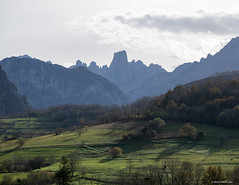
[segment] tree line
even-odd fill
[[[152,120],[155,118],[159,117],[165,120],[176,120],[186,122],[191,122],[215,124],[221,126],[234,128],[239,127],[239,79],[230,79],[226,80],[219,78],[212,81],[207,81],[202,83],[198,83],[182,86],[176,86],[173,90],[169,90],[166,94],[152,98],[148,97],[144,97],[135,102],[126,105],[118,106],[88,105],[72,105],[74,104],[54,106],[47,109],[39,110],[32,110],[19,115],[23,117],[46,117],[53,121],[62,121],[70,124],[91,125],[118,121],[139,120]]]
[[[175,90],[170,90],[164,95],[156,97],[152,100],[148,110],[146,114],[145,113],[145,118],[157,117],[158,116],[166,120],[177,120],[187,122],[207,123],[226,127],[235,128],[239,127],[239,79],[228,80],[219,79],[213,81],[215,82],[208,81],[202,84],[198,84],[189,86],[178,86],[173,89]]]

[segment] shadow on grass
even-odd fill
[[[145,148],[149,148],[150,145],[151,147],[154,143],[154,142],[150,140],[145,140],[147,141],[137,141],[133,142],[125,143],[122,145],[122,149],[124,154],[128,154],[133,153],[137,151],[144,150]]]
[[[4,152],[1,152],[0,156],[3,156],[15,151],[19,149],[19,147],[18,147],[11,149],[3,151]]]
[[[155,160],[157,161],[161,159],[164,159],[165,157],[169,157],[178,153],[182,151],[188,150],[198,146],[198,142],[195,142],[195,143],[190,140],[186,139],[181,140],[177,145],[173,145],[165,149],[161,152],[159,154]]]
[[[115,159],[111,157],[109,157],[107,158],[102,159],[98,162],[100,163],[104,163],[109,162]]]

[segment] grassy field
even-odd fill
[[[52,133],[55,131],[56,127],[58,128],[62,128],[61,127],[65,129],[67,128],[67,124],[63,122],[53,122],[46,118],[10,118],[8,119],[0,119],[0,139],[3,139],[4,135],[5,136],[11,137],[12,133],[17,133],[21,135],[23,134],[26,136],[30,137],[36,135],[42,135]]]
[[[238,129],[232,129],[200,124],[193,124],[197,129],[205,133],[205,137],[200,141],[193,141],[189,139],[182,138],[172,139],[166,139],[119,144],[117,140],[121,139],[122,135],[131,132],[136,126],[146,124],[143,122],[132,122],[128,123],[114,123],[95,126],[90,127],[79,136],[78,131],[71,132],[69,131],[56,136],[55,134],[46,135],[38,137],[26,139],[25,143],[22,148],[17,148],[17,140],[4,142],[0,142],[0,162],[6,159],[22,158],[27,159],[40,155],[45,157],[47,161],[51,161],[51,156],[54,156],[55,163],[39,170],[54,172],[59,169],[59,161],[63,155],[67,155],[71,153],[76,153],[80,156],[81,160],[79,167],[85,167],[88,172],[87,177],[98,176],[102,178],[111,178],[117,175],[121,169],[125,168],[129,159],[131,159],[137,168],[149,165],[161,164],[168,159],[176,158],[182,161],[189,161],[195,164],[201,163],[204,167],[211,165],[220,165],[226,171],[232,170],[234,166],[239,165],[239,140]],[[177,136],[179,128],[184,124],[179,123],[168,123],[164,129],[164,133],[170,133]],[[108,151],[115,146],[122,148],[124,154],[119,158],[113,158],[109,156]],[[25,177],[28,173],[12,173],[12,177]],[[222,133],[225,137],[225,141],[222,146],[218,137]],[[31,118],[29,124],[32,131],[35,128],[33,123],[38,122]],[[16,120],[19,126],[21,123],[20,119]],[[0,177],[5,174],[0,174]]]

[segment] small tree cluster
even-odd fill
[[[3,160],[0,168],[2,172],[9,172],[9,173],[13,171],[25,171],[38,169],[44,166],[45,166],[45,158],[42,156],[37,156],[31,159],[26,160],[20,159],[14,159],[16,160],[11,159],[7,159]]]
[[[119,172],[117,180],[117,184],[123,185],[127,184],[128,185],[163,185],[197,185],[201,184],[201,179],[204,171],[200,166],[200,169],[198,165],[196,166],[189,162],[180,162],[179,160],[175,159],[172,159],[165,161],[162,166],[157,165],[144,167],[142,168],[134,168],[133,164],[127,165],[126,169],[123,170]]]
[[[158,117],[159,118],[152,119],[154,120],[149,120],[149,121],[138,133],[134,134],[131,133],[127,135],[123,135],[121,141],[125,142],[129,141],[146,140],[155,138],[159,138],[159,135],[162,131],[163,126],[166,126],[165,121]]]
[[[223,171],[221,167],[219,165],[218,167],[210,166],[210,168],[209,166],[203,176],[202,181],[202,185],[213,185],[214,183],[214,181],[222,181],[226,180],[226,176],[225,176]]]

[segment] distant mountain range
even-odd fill
[[[6,115],[14,113],[18,113],[23,111],[29,109],[30,107],[25,97],[18,94],[16,86],[11,82],[7,79],[7,77],[5,73],[0,66],[0,115]]]
[[[159,65],[155,64],[151,64],[147,66],[141,61],[134,61],[129,62],[127,56],[126,51],[122,51],[115,53],[112,61],[109,67],[107,66],[99,67],[95,62],[91,62],[89,66],[78,60],[75,65],[68,68],[63,67],[58,65],[54,65],[50,62],[45,62],[25,55],[21,57],[12,57],[3,59],[0,64],[7,75],[9,80],[16,84],[20,94],[24,94],[35,108],[45,108],[52,105],[67,104],[87,104],[120,105],[134,101],[144,96],[153,96],[162,94],[173,88],[177,85],[182,85],[197,80],[208,77],[221,72],[239,70],[239,37],[233,39],[223,48],[213,56],[209,54],[206,58],[202,58],[199,62],[187,63],[179,66],[172,72],[168,72]]]
[[[105,78],[91,72],[83,67],[78,67],[74,69],[69,69],[58,65],[54,65],[49,62],[44,62],[40,60],[32,58],[28,56],[24,56],[22,57],[12,57],[3,59],[0,64],[10,80],[17,86],[20,93],[26,96],[33,107],[38,108],[44,108],[55,105],[66,104],[95,104],[110,105],[115,104],[119,105],[127,103],[128,100],[124,93],[114,84],[110,82]]]
[[[139,60],[136,63],[135,60],[134,60],[130,62],[128,60],[126,51],[123,51],[125,50],[115,53],[112,61],[109,67],[105,65],[103,67],[99,67],[96,63],[97,62],[91,62],[89,66],[88,66],[84,63],[82,63],[79,59],[76,63],[76,65],[70,67],[70,68],[74,68],[80,66],[86,67],[87,68],[92,72],[100,75],[106,78],[113,83],[114,83],[126,94],[138,87],[139,84],[149,77],[155,74],[163,74],[167,72],[159,65],[155,64],[151,64],[147,67],[143,62]]]
[[[213,56],[209,54],[207,58],[203,58],[199,61],[201,62],[186,63],[178,67],[172,72],[164,73],[162,74],[158,73],[150,77],[143,82],[136,88],[126,95],[132,100],[135,100],[144,96],[153,96],[157,95],[162,94],[178,85],[182,85],[187,83],[214,75],[216,73],[239,70],[239,37],[233,39],[223,48],[217,53]]]
[[[80,61],[77,61],[76,65],[71,67],[82,66],[87,67],[91,71],[105,77],[106,78],[120,87],[131,101],[134,101],[144,96],[153,96],[162,94],[173,88],[177,85],[182,85],[192,81],[197,80],[214,75],[216,73],[222,72],[229,71],[239,70],[239,37],[233,39],[223,48],[217,53],[213,56],[209,54],[206,58],[202,58],[199,62],[187,63],[183,64],[179,66],[172,72],[168,72],[164,70],[160,65],[152,64],[148,67],[144,65],[142,61],[136,61],[128,62],[126,51],[122,51],[114,54],[114,57],[109,67],[107,66],[99,67],[94,61],[88,66]]]

